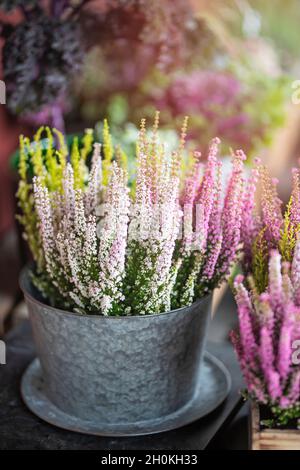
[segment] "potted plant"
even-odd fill
[[[21,282],[29,312],[39,360],[30,366],[23,379],[23,396],[33,411],[52,422],[68,428],[106,434],[138,434],[169,429],[185,423],[176,419],[189,410],[188,403],[199,393],[207,324],[209,319],[212,290],[228,275],[239,245],[243,186],[243,152],[237,151],[233,158],[233,169],[222,201],[221,163],[217,157],[219,139],[212,140],[206,164],[201,163],[196,152],[188,169],[181,164],[186,131],[183,127],[178,151],[170,155],[157,138],[157,118],[150,137],[143,122],[137,144],[137,164],[135,181],[129,189],[126,173],[108,139],[101,153],[100,144],[94,144],[94,152],[90,163],[75,143],[69,156],[60,134],[60,150],[41,151],[38,134],[33,152],[25,152],[26,140],[21,139],[19,201],[22,212],[20,219],[34,259],[33,269],[23,271]],[[211,409],[225,397],[229,382],[223,380],[221,388]],[[47,414],[41,404],[46,398],[52,411]],[[187,420],[197,419],[192,413]],[[216,360],[209,358],[210,364],[216,364]],[[212,399],[206,396],[207,404]]]
[[[246,201],[243,212],[244,270],[248,277],[245,282],[243,276],[239,275],[235,278],[234,285],[239,321],[238,331],[232,333],[232,339],[247,386],[246,396],[252,400],[251,409],[251,422],[250,436],[252,449],[300,449],[300,369],[298,360],[300,340],[300,300],[299,281],[300,277],[299,198],[299,169],[293,169],[293,187],[291,197],[283,216],[281,212],[281,202],[276,191],[277,181],[271,178],[266,168],[258,162],[258,166],[254,170],[249,182]],[[254,195],[258,180],[261,185],[261,203],[262,211],[260,217],[254,210]]]

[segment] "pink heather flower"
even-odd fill
[[[295,341],[300,340],[300,308],[298,305],[294,305],[293,310],[294,325],[292,337],[292,343]]]
[[[275,401],[279,398],[281,394],[280,385],[280,377],[279,373],[274,370],[274,362],[275,360],[273,346],[273,339],[267,326],[262,326],[260,333],[260,342],[259,351],[260,361],[261,367],[266,378],[268,392],[271,398],[271,400]]]
[[[235,297],[236,301],[238,307],[245,307],[251,313],[249,316],[251,323],[252,332],[254,336],[256,342],[258,335],[258,328],[257,321],[258,323],[257,317],[253,309],[252,302],[250,295],[244,284],[244,279],[242,275],[238,275],[234,280]]]
[[[268,402],[267,396],[267,392],[265,388],[265,383],[255,374],[256,373],[251,371],[246,362],[245,363],[246,359],[245,357],[243,360],[243,366],[240,368],[245,371],[244,375],[247,386],[251,396],[255,397],[261,404],[267,404]]]
[[[290,407],[291,403],[289,398],[286,396],[281,396],[279,402],[280,407],[283,409]]]
[[[233,171],[227,187],[221,221],[222,225],[223,238],[221,250],[219,258],[218,268],[223,275],[227,275],[236,256],[236,255],[240,241],[240,233],[242,214],[242,210],[244,189],[243,162],[246,158],[245,154],[240,150],[235,152],[233,159]]]
[[[182,205],[189,204],[194,204],[197,193],[199,192],[201,180],[201,173],[203,168],[203,164],[201,164],[198,160],[201,154],[198,152],[194,152],[194,154],[197,154],[197,159],[194,164],[191,174],[186,177],[183,193],[183,196],[181,201]]]
[[[266,371],[266,375],[268,383],[268,392],[272,401],[275,402],[279,399],[282,400],[282,390],[280,384],[280,377],[279,373],[271,369],[271,370]]]
[[[211,249],[207,257],[203,270],[203,278],[209,281],[212,279],[215,274],[215,270],[220,254],[222,246],[223,239],[223,235],[221,229],[220,219],[220,215],[216,213],[215,219],[217,227],[213,228],[212,236],[210,237],[211,245]],[[217,221],[219,217],[219,223]]]
[[[247,268],[251,265],[252,251],[252,244],[259,231],[259,225],[257,219],[254,214],[255,204],[255,200],[256,186],[258,179],[259,174],[256,168],[252,170],[250,178],[248,179],[244,195],[244,198],[242,210],[241,235],[241,240],[243,244],[244,263]]]
[[[281,258],[277,250],[272,250],[270,254],[269,267],[269,282],[267,291],[259,295],[254,289],[249,293],[243,282],[243,276],[237,276],[234,283],[239,322],[238,332],[231,335],[232,340],[250,395],[260,403],[279,406],[285,408],[297,404],[300,399],[300,392],[299,388],[300,380],[299,367],[292,362],[293,350],[292,346],[294,339],[299,338],[300,328],[300,321],[299,308],[295,303],[293,296],[292,270],[289,263],[281,263]],[[286,284],[289,288],[287,296]],[[282,277],[282,268],[284,272]]]
[[[280,312],[283,305],[283,288],[282,284],[281,263],[281,255],[275,250],[270,251],[269,272],[269,284],[268,289],[270,296],[270,300],[271,306],[275,312]]]
[[[300,238],[299,235],[295,246],[293,259],[292,261],[291,276],[291,280],[293,285],[294,291],[295,302],[299,307],[300,305]]]
[[[91,170],[89,175],[87,189],[84,196],[85,198],[85,209],[87,213],[93,213],[101,201],[102,177],[102,169],[101,148],[101,144],[98,143],[94,143],[94,150],[92,158]]]
[[[291,360],[291,327],[283,326],[280,334],[279,349],[278,368],[282,382],[285,383],[288,376],[290,370]]]
[[[288,401],[289,405],[293,405],[296,402],[300,400],[300,370],[296,371],[295,371],[292,377],[290,386],[287,399],[288,399]]]
[[[204,260],[203,277],[209,281],[212,279],[215,273],[215,269],[220,255],[223,240],[222,223],[221,221],[222,217],[221,174],[222,168],[222,163],[218,162],[213,203],[213,205],[209,222],[207,238],[207,254],[205,262]]]
[[[290,370],[291,365],[292,345],[292,337],[294,325],[294,305],[291,303],[285,306],[283,312],[281,323],[281,327],[279,339],[278,350],[278,370],[280,374],[283,385],[286,381]]]
[[[265,326],[267,329],[270,337],[273,337],[274,331],[275,321],[274,316],[274,312],[272,309],[270,301],[270,294],[266,292],[259,295],[259,301],[256,306],[258,313],[256,317],[257,322],[256,323],[257,328]]]
[[[239,319],[240,327],[240,336],[244,354],[245,354],[249,363],[249,367],[253,366],[254,368],[254,363],[256,351],[256,345],[255,338],[253,333],[251,317],[250,318],[251,313],[248,308],[245,304],[241,304],[238,310]]]
[[[264,386],[259,386],[259,380],[252,372],[247,361],[247,357],[243,350],[243,346],[241,340],[240,334],[236,331],[230,331],[230,338],[234,347],[245,382],[249,392],[251,392],[263,402],[264,398]]]
[[[273,369],[274,360],[274,356],[272,338],[269,333],[269,331],[267,327],[266,326],[262,326],[260,332],[260,348],[261,364],[263,371],[266,375]]]
[[[196,199],[196,204],[200,204],[203,208],[203,216],[202,220],[196,220],[196,232],[200,231],[199,230],[199,225],[201,222],[201,228],[203,235],[203,243],[205,247],[208,234],[209,222],[214,202],[215,192],[216,188],[215,184],[216,180],[216,174],[218,166],[217,158],[216,158],[220,142],[218,138],[212,140],[209,150],[206,167],[199,191],[199,193]]]
[[[289,274],[290,270],[290,263],[288,262],[282,262],[282,267],[283,271],[282,276],[282,280],[283,296],[284,304],[287,304],[291,302],[294,298],[294,288]]]
[[[266,229],[266,236],[270,243],[276,243],[280,240],[280,235],[283,222],[283,218],[281,208],[282,203],[278,196],[276,187],[277,181],[271,178],[265,166],[260,166],[259,168],[260,180],[262,184],[261,204],[263,225]]]
[[[294,225],[296,228],[300,223],[300,170],[297,168],[293,168],[292,171],[292,190],[291,195],[292,199],[291,212],[291,221]]]

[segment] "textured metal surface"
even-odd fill
[[[216,444],[215,449],[247,449],[247,423],[246,414],[239,420],[231,421],[242,401],[240,392],[245,386],[242,380],[240,369],[231,344],[227,339],[221,342],[215,342],[211,332],[216,328],[209,328],[207,350],[223,362],[230,373],[232,380],[232,385],[226,400],[213,412],[206,417],[188,425],[168,432],[139,436],[114,437],[92,435],[68,431],[48,423],[32,413],[21,398],[20,386],[23,373],[36,356],[31,327],[26,319],[12,330],[4,338],[7,348],[7,364],[0,368],[0,450],[18,449],[39,450],[43,449],[86,450],[143,450],[200,450]],[[224,303],[212,320],[212,324],[228,332],[230,325],[226,323],[235,307],[234,300],[232,303]]]
[[[204,349],[208,321],[210,316],[211,297],[207,297],[196,302],[190,307],[160,315],[123,317],[83,316],[52,308],[38,301],[25,271],[21,277],[21,286],[24,292],[30,315],[34,338],[44,377],[44,391],[50,401],[67,414],[93,422],[104,422],[109,425],[134,423],[142,421],[159,419],[175,412],[191,401],[196,392]]]
[[[132,436],[151,434],[178,428],[190,423],[205,416],[218,407],[224,400],[229,392],[231,384],[230,374],[222,363],[206,351],[201,372],[194,396],[187,404],[175,412],[160,418],[153,419],[131,423],[110,423],[105,420],[101,421],[94,420],[89,421],[66,414],[58,408],[48,399],[44,389],[44,382],[39,360],[34,360],[28,368],[23,376],[21,389],[23,399],[31,411],[41,418],[50,423],[62,428],[74,431],[105,436]]]

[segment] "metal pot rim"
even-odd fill
[[[181,313],[182,313],[194,305],[200,304],[208,299],[212,296],[212,292],[196,300],[193,304],[173,310],[165,312],[153,314],[137,315],[128,315],[108,316],[96,314],[82,314],[54,307],[39,300],[29,291],[28,287],[31,283],[29,279],[29,275],[30,267],[25,265],[21,271],[19,278],[19,285],[25,297],[29,298],[33,302],[41,306],[51,310],[56,313],[61,314],[68,316],[74,316],[83,318],[108,319],[119,321],[123,319],[138,319],[153,318]]]

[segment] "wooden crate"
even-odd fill
[[[300,430],[267,429],[261,429],[260,422],[260,410],[258,405],[254,403],[251,403],[251,407],[249,423],[250,427],[249,431],[250,443],[250,449],[255,450],[300,450]]]

